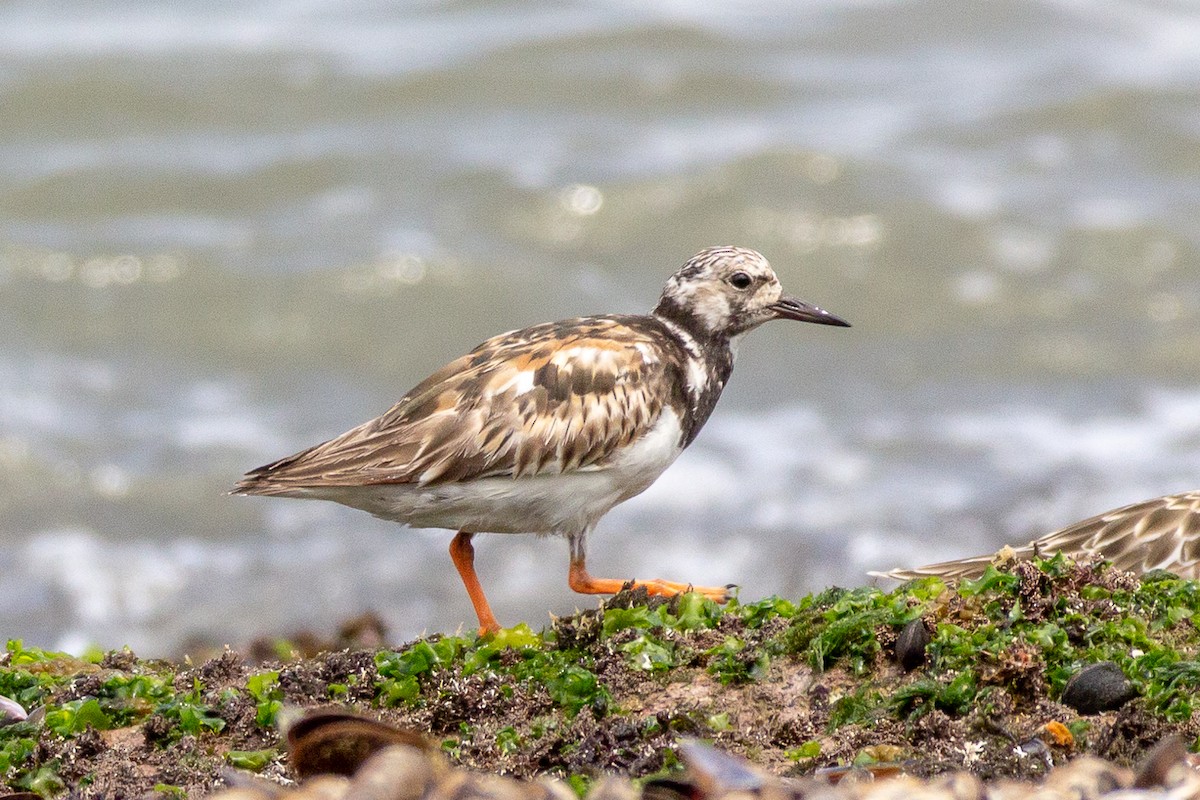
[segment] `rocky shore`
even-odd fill
[[[539,633],[519,625],[490,638],[436,635],[394,648],[377,646],[369,626],[313,655],[279,642],[264,662],[230,649],[206,660],[146,661],[125,650],[82,659],[11,642],[0,657],[0,695],[9,698],[0,732],[0,777],[10,796],[100,798],[135,797],[275,797],[296,787],[305,758],[280,730],[319,730],[322,747],[356,754],[332,775],[310,771],[303,797],[544,797],[704,798],[747,793],[775,797],[1200,797],[1188,753],[1200,733],[1200,635],[1192,621],[1200,607],[1200,585],[1163,573],[1142,576],[1056,559],[1007,564],[955,587],[930,578],[888,592],[873,588],[834,589],[795,600],[734,601],[723,608],[692,594],[664,602],[626,591],[591,611],[559,619]],[[374,758],[403,762],[427,778],[388,778],[376,795],[354,783]],[[412,740],[396,742],[353,726],[385,726]]]

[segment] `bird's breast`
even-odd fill
[[[615,453],[603,469],[611,474],[615,484],[622,487],[622,500],[627,499],[645,490],[681,453],[684,446],[681,413],[667,404],[652,427],[641,437]]]

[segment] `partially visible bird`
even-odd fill
[[[747,332],[770,320],[783,319],[846,327],[847,322],[811,304],[783,294],[778,278],[764,257],[751,249],[713,246],[694,255],[667,282],[658,303],[649,315],[600,315],[543,324],[493,337],[421,382],[386,413],[331,440],[247,473],[232,493],[332,500],[407,525],[457,530],[449,551],[473,604],[483,634],[500,629],[474,570],[473,535],[480,532],[561,534],[569,540],[569,586],[578,593],[614,594],[627,580],[592,578],[586,567],[586,537],[598,520],[614,506],[644,491],[694,439],[712,411],[731,374],[738,340]],[[729,599],[729,587],[704,587],[658,579],[634,582],[656,596],[692,590],[718,601]]]
[[[1142,573],[1161,568],[1188,579],[1200,579],[1200,490],[1161,497],[1121,507],[1081,521],[1019,547],[1006,547],[997,554],[971,557],[932,564],[912,569],[896,569],[885,572],[871,572],[873,576],[905,580],[934,576],[952,580],[980,577],[988,565],[998,560],[1048,558],[1060,552],[1074,559],[1097,555],[1121,570]]]

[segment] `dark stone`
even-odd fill
[[[1068,682],[1061,697],[1061,702],[1082,714],[1093,714],[1118,709],[1127,702],[1137,696],[1137,691],[1116,663],[1106,661],[1087,666],[1074,675]]]

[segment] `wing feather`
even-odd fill
[[[331,440],[248,473],[233,491],[257,494],[279,494],[302,488],[400,483],[437,484],[494,476],[522,477],[573,470],[602,468],[618,449],[646,433],[657,422],[665,400],[684,391],[676,359],[661,357],[664,342],[634,318],[614,316],[578,319],[548,324],[494,337],[421,382],[386,413]]]
[[[1073,524],[1020,547],[1007,548],[997,555],[979,556],[936,563],[913,569],[898,569],[872,575],[903,580],[932,576],[955,580],[978,577],[999,557],[1028,559],[1037,554],[1045,558],[1060,552],[1075,559],[1096,554],[1122,570],[1143,573],[1156,569],[1164,569],[1190,579],[1200,578],[1200,490],[1166,496],[1121,507]]]

